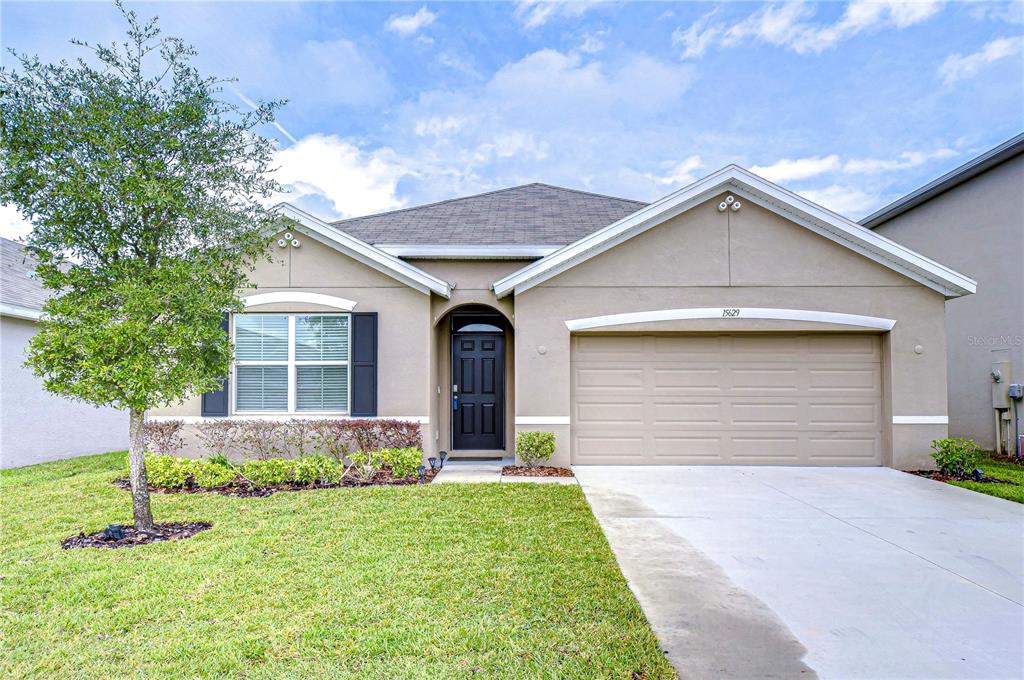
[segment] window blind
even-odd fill
[[[236,409],[242,411],[288,411],[288,366],[258,366],[246,365],[237,367],[236,382]]]
[[[298,366],[296,370],[297,374],[296,393],[297,411],[346,411],[348,407],[348,366]]]
[[[254,361],[288,361],[288,317],[284,315],[238,315],[236,319],[235,350],[237,360]]]
[[[349,320],[347,316],[298,316],[295,323],[296,361],[339,361],[348,359],[349,346]]]

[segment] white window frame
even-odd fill
[[[352,350],[351,343],[352,325],[351,314],[326,312],[255,312],[241,314],[247,316],[286,316],[288,320],[288,360],[238,360],[233,358],[230,374],[230,391],[231,413],[235,415],[250,415],[254,416],[279,415],[307,416],[348,415],[351,410],[351,368],[350,363]],[[240,410],[236,406],[237,389],[237,366],[288,366],[288,411]],[[342,317],[349,317],[348,330],[348,360],[296,360],[296,318],[305,316]],[[346,397],[347,409],[338,411],[321,411],[297,410],[297,370],[299,366],[346,366]],[[236,340],[237,325],[234,321],[239,314],[232,314],[231,319],[231,335],[233,346]]]

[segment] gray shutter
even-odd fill
[[[377,338],[378,334],[377,313],[351,313],[351,393],[350,397],[351,415],[357,417],[377,416]]]
[[[221,382],[221,388],[211,392],[204,393],[201,398],[201,415],[204,417],[224,417],[228,416],[228,379],[224,378]],[[229,316],[226,312],[223,317],[220,325],[226,335],[229,331]]]

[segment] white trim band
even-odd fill
[[[570,416],[516,416],[515,421],[515,425],[570,425]]]
[[[846,325],[887,331],[893,328],[897,321],[890,319],[825,311],[764,308],[685,308],[625,313],[569,320],[564,323],[570,331],[576,331],[631,324],[678,320],[713,319],[730,321],[738,319],[783,320]]]
[[[146,419],[153,422],[180,421],[187,424],[193,424],[219,420],[238,421],[257,420],[277,422],[285,422],[291,420],[395,420],[412,423],[429,424],[429,416],[359,416],[320,414],[313,415],[296,413],[292,414],[255,414],[238,414],[222,417],[185,416],[163,415],[147,415]]]
[[[892,420],[894,424],[948,424],[948,416],[893,416]]]
[[[0,316],[6,316],[23,319],[37,321],[43,316],[41,310],[14,304],[0,303]]]
[[[320,305],[343,311],[350,311],[355,308],[357,302],[343,298],[324,294],[299,291],[282,291],[250,295],[242,298],[246,308],[267,304],[284,303],[304,303]]]

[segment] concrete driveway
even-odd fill
[[[650,467],[581,466],[573,468],[626,576],[670,658],[684,678],[724,677],[921,678],[1024,678],[1024,506],[884,468]]]

